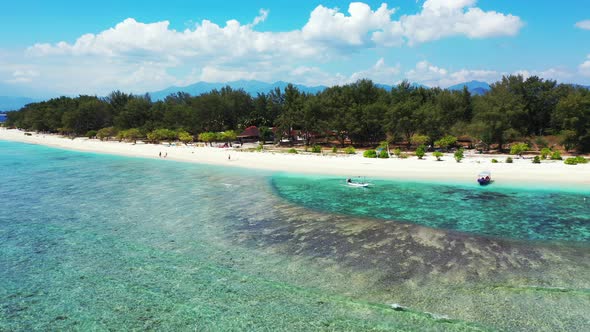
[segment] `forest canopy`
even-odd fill
[[[414,87],[405,81],[388,91],[367,80],[360,80],[352,84],[331,87],[315,94],[306,94],[290,84],[283,90],[278,89],[252,96],[241,89],[237,90],[227,87],[196,96],[181,92],[167,96],[164,101],[152,101],[149,95],[136,95],[115,91],[103,98],[94,96],[62,97],[27,105],[19,110],[8,113],[6,125],[23,129],[79,136],[98,133],[114,136],[121,132],[136,139],[147,138],[149,133],[163,135],[162,129],[183,133],[184,141],[205,132],[238,132],[249,126],[258,126],[264,134],[270,132],[267,128],[274,127],[275,139],[290,139],[294,130],[302,132],[308,144],[313,144],[314,133],[322,133],[343,145],[346,141],[356,145],[374,145],[384,141],[411,145],[412,137],[421,137],[424,144],[432,145],[446,136],[467,137],[485,146],[495,145],[501,151],[507,143],[527,138],[551,135],[558,136],[566,149],[577,149],[581,152],[590,152],[590,93],[587,89],[537,77],[507,76],[491,85],[491,90],[483,95],[472,95],[465,87],[461,92],[437,88]]]

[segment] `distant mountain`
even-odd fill
[[[258,93],[266,93],[277,88],[283,90],[289,83],[281,81],[270,83],[252,80],[240,80],[226,83],[216,83],[200,82],[183,87],[178,87],[174,86],[155,92],[149,92],[153,100],[162,100],[169,95],[179,92],[185,92],[194,95],[198,95],[209,92],[214,89],[218,90],[229,85],[233,89],[242,89],[250,95],[254,96]],[[292,84],[303,92],[314,94],[324,90],[326,86],[315,86],[311,87],[297,84]]]
[[[482,95],[488,92],[491,88],[489,84],[485,82],[477,81],[473,80],[475,81],[466,82],[451,86],[446,89],[456,91],[464,90],[463,89],[465,85],[471,94]]]
[[[40,101],[40,99],[36,99],[24,97],[1,96],[0,97],[0,111],[8,111],[17,110],[21,108],[27,104],[35,102]]]

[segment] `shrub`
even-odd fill
[[[535,156],[532,162],[532,163],[536,164],[540,164],[541,162],[541,160],[539,156]]]
[[[508,163],[513,163],[513,159],[511,157],[507,157],[505,162]]]
[[[576,165],[578,164],[577,159],[578,158],[571,157],[566,159],[565,158],[564,164],[571,165]]]
[[[397,157],[399,158],[401,154],[401,150],[400,148],[396,148],[395,150],[394,148],[393,154]]]
[[[430,139],[429,137],[424,135],[414,134],[410,139],[410,143],[414,145],[421,146],[426,144]]]
[[[92,138],[96,137],[98,132],[95,130],[92,130],[88,131],[85,135],[85,137]]]
[[[293,154],[298,154],[297,150],[293,148],[292,148],[288,150],[288,153]]]
[[[314,153],[321,153],[322,151],[322,149],[320,145],[314,145],[313,147],[312,145],[311,152]]]
[[[436,157],[437,161],[441,161],[441,157],[443,156],[443,153],[439,151],[435,151],[434,153],[433,151],[433,156]]]
[[[337,153],[338,151],[338,149],[335,145],[332,149],[333,154],[334,153]]]
[[[381,150],[378,156],[380,158],[386,159],[389,158],[389,152],[388,154],[387,150],[383,149],[384,150]]]
[[[177,135],[178,135],[178,139],[185,144],[187,144],[193,141],[193,136],[188,133],[189,132],[183,131],[179,131]]]
[[[543,159],[547,159],[552,153],[551,149],[544,147],[540,152],[542,160]]]
[[[96,136],[101,140],[107,140],[111,137],[116,136],[118,132],[117,131],[114,127],[106,127],[108,128],[103,128],[98,131]]]
[[[435,146],[437,146],[445,150],[446,150],[450,147],[454,146],[456,144],[457,138],[457,137],[449,135],[446,136],[434,142]]]
[[[524,143],[518,143],[511,146],[510,154],[521,156],[522,156],[523,153],[529,149],[529,148],[528,144]]]
[[[581,156],[576,156],[578,157],[575,157],[577,163],[580,164],[584,164],[588,163],[588,160]]]
[[[460,163],[463,158],[464,160],[464,150],[465,149],[461,148],[454,153],[454,157],[457,162]]]
[[[255,150],[258,152],[259,152],[263,151],[264,147],[263,143],[261,142],[256,148]]]
[[[377,158],[377,154],[375,150],[366,150],[365,152],[364,150],[363,156],[366,158]]]
[[[356,154],[356,151],[354,147],[350,146],[346,148],[345,148],[344,152],[347,154]]]
[[[493,159],[492,158],[491,163],[498,163],[498,160],[497,159]]]
[[[400,159],[406,159],[410,156],[406,153],[401,153],[399,156]]]
[[[562,159],[561,155],[559,151],[554,151],[551,155],[551,160],[562,160],[563,158]]]
[[[425,155],[425,151],[426,149],[424,145],[420,145],[416,150],[416,156],[420,159],[422,159]]]

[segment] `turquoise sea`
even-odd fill
[[[401,182],[371,179],[372,188],[348,188],[340,178],[288,174],[76,152],[0,140],[0,331],[62,330],[287,331],[497,331],[585,331],[590,322],[590,190],[566,188],[538,189],[493,186],[482,188],[472,184]]]

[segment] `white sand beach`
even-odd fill
[[[566,165],[561,161],[545,161],[541,164],[533,164],[530,159],[519,159],[515,156],[513,164],[504,163],[506,156],[494,155],[483,155],[466,153],[466,157],[461,163],[457,163],[451,154],[445,155],[439,162],[429,153],[422,161],[413,156],[406,159],[370,159],[362,157],[361,152],[354,155],[335,155],[331,153],[320,154],[293,154],[270,152],[253,152],[230,148],[203,147],[161,144],[147,144],[140,142],[136,144],[114,141],[101,141],[96,139],[78,138],[72,139],[60,136],[34,133],[29,137],[19,130],[0,128],[0,140],[4,140],[36,144],[79,151],[91,152],[198,163],[310,174],[333,175],[347,177],[360,176],[373,178],[438,181],[450,182],[457,181],[464,182],[475,181],[478,173],[483,170],[491,170],[496,183],[510,185],[525,184],[532,187],[582,187],[590,188],[590,164],[574,165]],[[491,163],[492,158],[498,159],[501,163]]]

